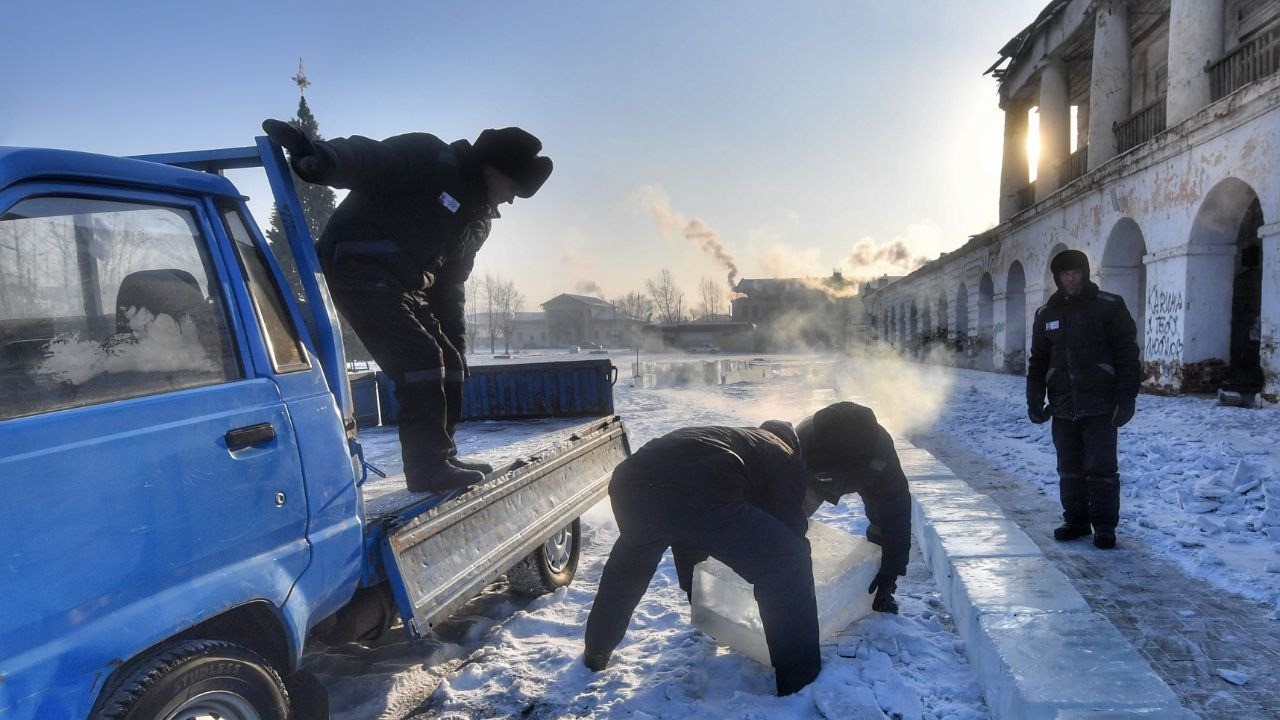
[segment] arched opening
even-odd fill
[[[909,308],[907,333],[904,344],[904,349],[913,355],[918,346],[919,311],[916,301],[912,300]]]
[[[994,370],[994,291],[993,282],[990,273],[984,272],[980,279],[978,302],[978,335],[976,340],[975,367],[979,369],[988,370]]]
[[[1156,338],[1147,336],[1148,361],[1156,359],[1183,365],[1182,391],[1213,390],[1225,384],[1248,385],[1261,370],[1257,352],[1249,339],[1254,323],[1251,308],[1255,295],[1260,308],[1261,288],[1261,246],[1256,233],[1264,221],[1257,193],[1246,183],[1233,177],[1220,182],[1208,193],[1195,218],[1189,238],[1184,299],[1175,287],[1161,294],[1152,289],[1152,297],[1159,296],[1160,307],[1147,307],[1152,317],[1166,308],[1172,309],[1172,322],[1165,322],[1166,336],[1160,338],[1158,359],[1150,351]]]
[[[922,354],[927,354],[931,349],[933,341],[933,333],[932,310],[931,303],[927,297],[923,300],[922,318],[920,328],[919,344],[921,348]]]
[[[941,350],[949,346],[949,336],[948,332],[950,323],[948,301],[944,290],[940,289],[937,300],[937,314],[934,333],[937,346]]]
[[[1005,308],[1005,336],[1003,345],[1004,357],[1003,367],[1007,371],[1014,373],[1023,373],[1026,368],[1026,318],[1025,275],[1020,261],[1014,261],[1008,271],[1006,287]]]
[[[968,299],[966,283],[961,282],[957,290],[955,316],[955,345],[957,364],[966,364],[969,343],[968,330],[969,319],[968,314]]]
[[[1254,199],[1241,226],[1237,241],[1238,252],[1236,257],[1235,272],[1232,287],[1232,304],[1229,351],[1228,389],[1240,392],[1261,392],[1265,383],[1261,360],[1262,247],[1257,231],[1264,224],[1259,199]]]
[[[1137,341],[1141,352],[1145,352],[1145,323],[1146,273],[1142,258],[1146,252],[1143,234],[1135,221],[1129,218],[1122,218],[1113,228],[1108,236],[1103,252],[1101,265],[1097,270],[1095,280],[1102,289],[1121,296],[1134,319],[1137,329]]]

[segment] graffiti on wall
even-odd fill
[[[1184,302],[1182,293],[1166,291],[1154,286],[1148,293],[1145,335],[1145,358],[1150,359],[1181,360],[1183,348],[1183,335],[1182,326]]]

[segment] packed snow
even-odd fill
[[[690,625],[688,601],[679,588],[669,554],[657,572],[608,668],[597,675],[581,665],[582,632],[603,563],[618,532],[606,499],[583,516],[583,547],[574,584],[530,602],[494,584],[425,640],[410,644],[398,627],[374,643],[316,648],[306,662],[328,687],[336,720],[507,718],[900,718],[914,720],[976,720],[990,716],[949,616],[917,551],[897,592],[902,615],[873,614],[854,623],[823,649],[824,670],[813,684],[792,697],[776,698],[771,669],[716,643]],[[1120,432],[1120,467],[1123,484],[1121,542],[1140,542],[1182,564],[1190,576],[1280,607],[1280,461],[1267,451],[1279,438],[1277,409],[1224,408],[1204,397],[1167,398],[1142,395],[1135,420]],[[895,436],[909,440],[913,432],[929,430],[954,436],[998,467],[1026,479],[1025,494],[1058,494],[1049,426],[1034,426],[1025,418],[1024,383],[1021,377],[886,360],[821,357],[770,357],[772,380],[734,385],[649,388],[628,383],[631,355],[614,355],[623,377],[615,388],[615,403],[634,449],[675,427],[704,424],[755,425],[770,417],[794,421],[839,398],[869,404]],[[462,453],[500,461],[516,438],[485,430],[487,423],[472,423],[460,430]],[[855,496],[835,507],[824,505],[815,519],[857,535],[865,532],[866,519]],[[394,428],[380,428],[363,434],[369,459],[395,471]],[[1247,682],[1251,668],[1238,668],[1221,675],[1227,682]],[[519,453],[530,443],[521,436]]]

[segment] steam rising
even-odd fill
[[[864,237],[855,244],[845,263],[850,272],[851,277],[866,280],[886,274],[895,275],[904,275],[922,266],[929,261],[927,257],[914,255],[903,238],[896,238],[887,244],[877,245],[870,237]]]
[[[663,237],[670,239],[679,235],[692,242],[727,272],[727,281],[731,290],[736,286],[739,273],[734,260],[726,249],[719,233],[698,218],[686,221],[685,217],[671,208],[669,200],[662,189],[654,186],[645,186],[639,190],[639,198],[644,207],[653,217]]]
[[[604,298],[604,291],[596,282],[588,280],[586,281],[579,281],[575,286],[575,293],[577,294],[595,297],[602,299]]]

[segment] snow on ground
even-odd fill
[[[336,720],[431,718],[579,717],[600,718],[861,718],[895,717],[940,720],[978,720],[989,717],[981,695],[927,571],[917,555],[898,592],[902,616],[875,614],[856,623],[839,641],[823,648],[824,668],[817,681],[796,696],[776,698],[771,669],[722,647],[690,626],[688,605],[668,555],[636,612],[631,627],[606,671],[594,675],[581,664],[583,628],[604,561],[618,532],[606,501],[583,516],[584,544],[577,577],[570,587],[531,601],[511,595],[498,582],[423,642],[408,643],[398,628],[371,645],[350,644],[311,653],[307,664],[329,686]],[[756,425],[772,416],[794,421],[837,397],[829,375],[831,361],[784,361],[773,382],[717,387],[640,390],[621,380],[615,390],[615,407],[626,423],[633,449],[675,427],[700,424]],[[857,501],[847,506],[823,508],[817,519],[861,535],[867,522]],[[393,429],[365,433],[364,444],[371,461],[395,472]],[[464,426],[463,452],[489,457],[475,442],[487,423]],[[485,442],[502,445],[503,437],[490,437]]]
[[[678,587],[669,555],[658,571],[607,671],[593,675],[581,665],[582,632],[603,563],[618,532],[606,501],[583,516],[584,546],[573,585],[532,601],[509,594],[502,583],[494,584],[424,642],[408,643],[397,628],[376,643],[320,649],[307,662],[330,689],[336,720],[379,720],[491,718],[882,718],[973,720],[990,717],[954,629],[917,552],[899,588],[900,616],[873,615],[854,624],[836,645],[823,647],[824,670],[815,683],[793,697],[774,698],[771,670],[716,644],[690,626],[687,600]],[[1277,409],[1224,408],[1200,397],[1167,398],[1142,395],[1135,420],[1121,432],[1122,542],[1141,542],[1180,562],[1190,575],[1275,605],[1280,601],[1280,459],[1271,450],[1280,440]],[[756,425],[769,417],[794,421],[836,399],[855,399],[873,407],[884,424],[900,437],[931,428],[957,437],[1000,468],[1027,479],[1025,492],[1057,494],[1049,429],[1026,421],[1022,378],[873,359],[778,358],[773,381],[718,387],[643,389],[626,383],[629,355],[613,357],[625,376],[615,389],[616,408],[626,424],[633,449],[675,427],[702,424]],[[818,520],[860,534],[866,523],[857,500],[819,511]],[[463,426],[465,455],[503,444],[501,431],[480,442],[485,423]],[[395,430],[368,432],[365,442],[385,458]]]

